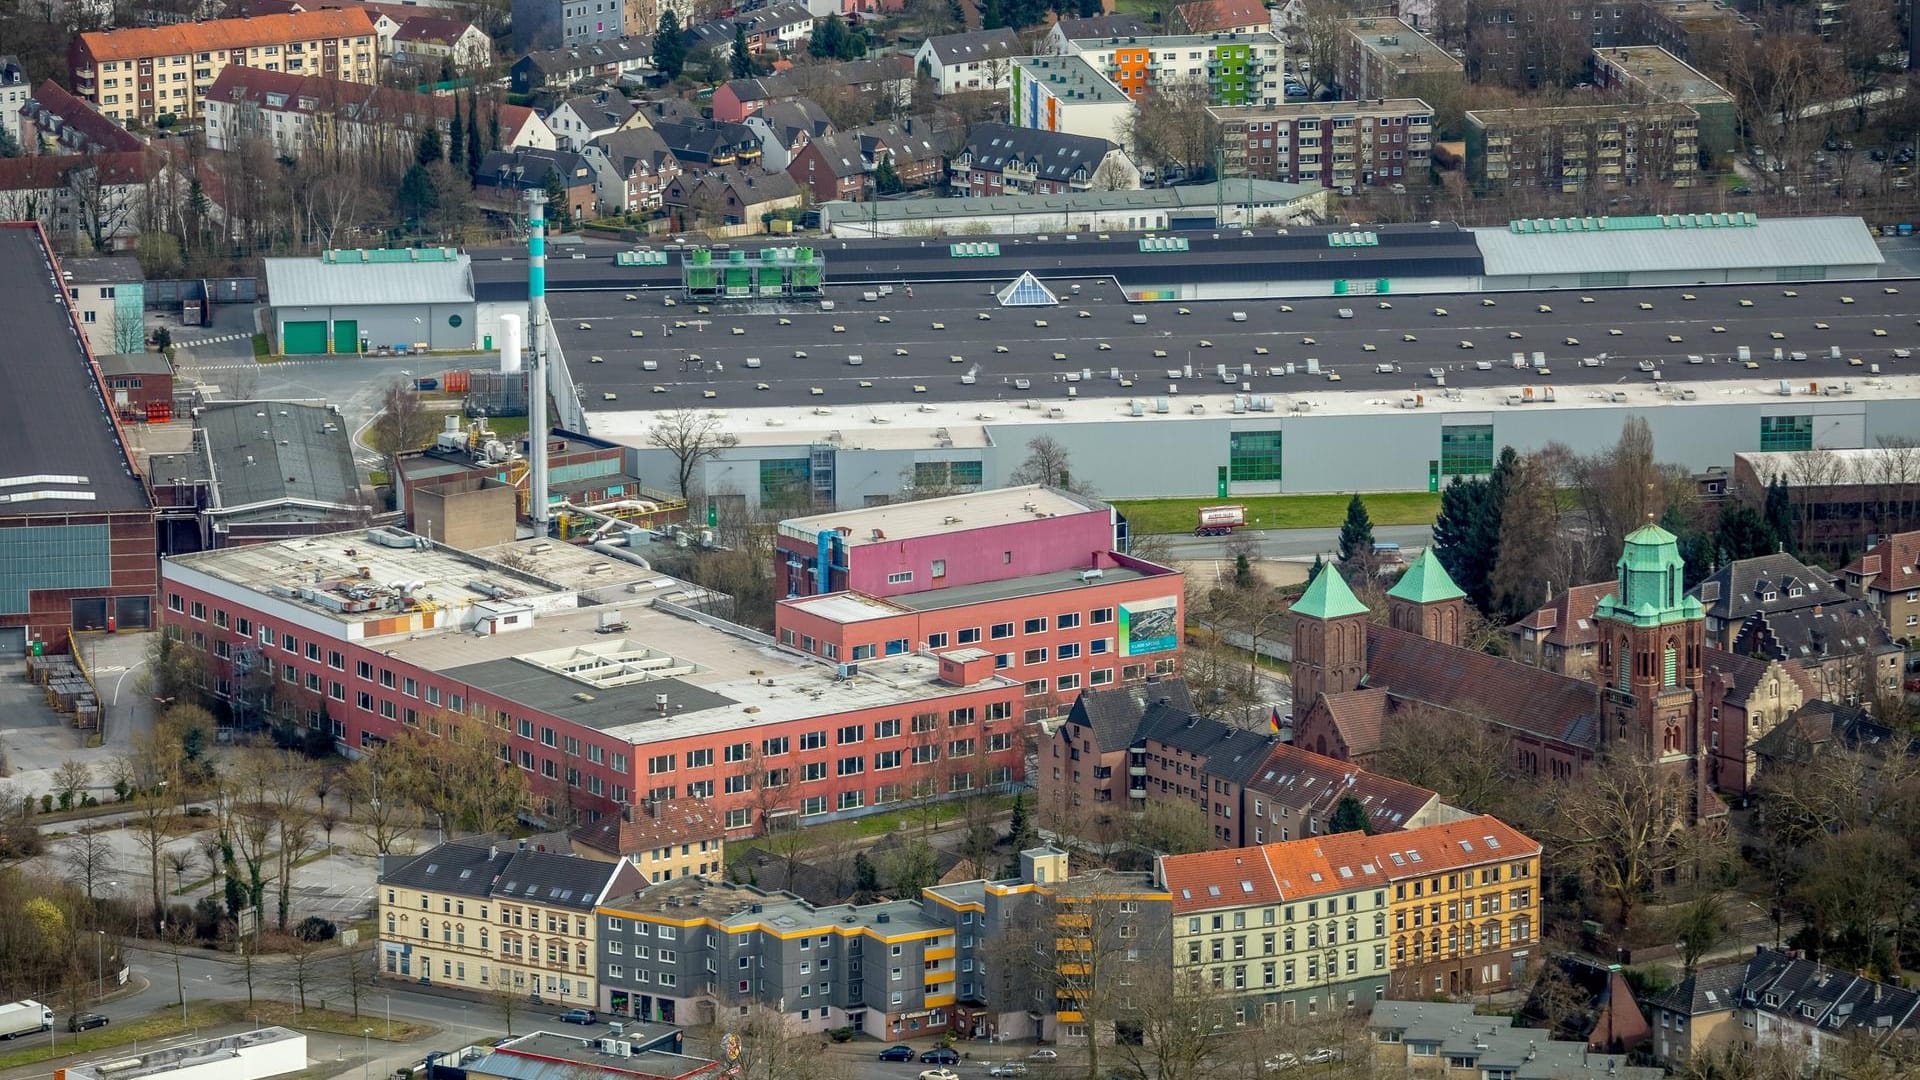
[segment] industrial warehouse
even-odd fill
[[[1859,447],[1916,428],[1916,369],[1907,347],[1920,314],[1920,286],[1903,291],[1862,220],[1719,214],[1523,220],[1495,229],[1432,224],[1155,234],[1074,233],[965,240],[829,240],[777,247],[556,243],[544,272],[551,318],[543,358],[560,426],[628,448],[624,471],[662,488],[678,462],[650,434],[664,411],[710,411],[732,444],[696,463],[690,488],[754,505],[801,481],[818,504],[854,508],[897,496],[909,477],[939,474],[988,488],[1005,483],[1039,433],[1059,441],[1085,481],[1110,497],[1436,489],[1447,477],[1488,472],[1497,447],[1565,442],[1585,451],[1612,441],[1626,415],[1645,416],[1669,459],[1703,468],[1762,445],[1762,432],[1791,431],[1806,447]],[[478,320],[500,335],[526,301],[530,264],[523,248],[461,254]],[[310,280],[374,269],[374,259],[334,259]],[[383,316],[389,325],[408,326],[404,301]],[[1156,453],[1137,454],[1144,431]]]

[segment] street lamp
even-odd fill
[[[363,1028],[363,1080],[367,1080],[370,1057],[370,1028]]]
[[[105,998],[104,984],[103,951],[104,930],[96,930],[96,961],[98,989],[98,997]]]

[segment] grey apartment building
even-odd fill
[[[708,1024],[756,1003],[782,1010],[791,1026],[807,1032],[847,1027],[889,1041],[951,1030],[974,1036],[1073,1038],[1082,1032],[1075,1013],[1042,989],[1029,961],[1008,959],[1008,938],[1055,946],[1049,920],[1078,925],[1082,912],[1100,904],[1101,948],[1134,962],[1163,963],[1170,938],[1169,903],[1144,875],[1091,874],[1069,879],[1065,853],[1042,847],[1021,854],[1022,875],[1005,881],[971,881],[925,889],[919,899],[823,906],[753,886],[691,878],[651,884],[627,866],[615,877],[597,912],[599,1007],[610,1014],[685,1025]]]

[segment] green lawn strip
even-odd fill
[[[76,1035],[57,1030],[57,1043],[52,1045],[40,1036],[32,1036],[34,1044],[0,1054],[0,1071],[73,1055],[91,1054],[137,1043],[146,1045],[187,1033],[240,1022],[254,1022],[350,1036],[359,1036],[366,1029],[386,1041],[410,1041],[436,1030],[427,1025],[395,1020],[390,1029],[386,1021],[367,1011],[358,1019],[338,1010],[297,1012],[293,1006],[281,1002],[259,1001],[250,1007],[245,1001],[190,1002],[184,1019],[178,1006],[169,1006],[141,1019],[115,1023]]]
[[[1134,535],[1191,533],[1196,524],[1198,509],[1204,506],[1239,503],[1247,507],[1247,529],[1332,528],[1343,524],[1350,496],[1342,494],[1232,497],[1228,499],[1184,498],[1114,500],[1113,505],[1126,516]],[[1388,492],[1361,495],[1374,525],[1430,525],[1438,513],[1440,495],[1426,492]]]
[[[271,358],[267,336],[263,334],[256,334],[251,337],[253,355],[257,361],[264,361]]]

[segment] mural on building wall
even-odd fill
[[[1122,656],[1134,656],[1174,650],[1179,644],[1178,597],[1164,597],[1119,605],[1120,647]]]

